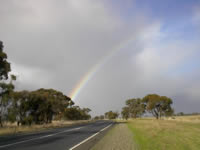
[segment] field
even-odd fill
[[[112,130],[107,133],[107,135],[96,144],[93,150],[98,150],[102,149],[109,150],[113,149],[114,150],[153,150],[200,150],[200,116],[183,116],[185,117],[166,118],[161,120],[157,120],[153,118],[134,119],[128,120],[125,124],[120,123],[115,126]]]
[[[131,131],[133,134],[133,139],[137,145],[138,149],[143,150],[199,150],[200,148],[200,116],[187,116],[185,117],[177,117],[174,119],[159,120],[151,119],[140,119],[128,121],[128,126]]]
[[[15,124],[7,124],[2,128],[0,128],[0,136],[2,135],[13,134],[20,133],[24,133],[35,132],[47,129],[56,128],[61,127],[68,126],[76,124],[87,123],[92,121],[83,120],[81,121],[54,121],[50,124],[37,125],[27,126],[19,126],[19,127]]]

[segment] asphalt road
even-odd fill
[[[67,127],[54,129],[49,130],[36,133],[20,135],[6,136],[0,136],[0,150],[66,150],[70,149],[74,147],[82,142],[83,143],[89,138],[90,139],[91,138],[100,132],[107,127],[108,127],[114,123],[110,121],[97,121],[97,122],[80,125],[75,125],[71,127]],[[79,146],[77,146],[80,150],[82,144]]]

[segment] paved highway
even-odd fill
[[[68,150],[68,149],[72,150],[77,148],[81,149],[82,144],[80,143],[84,143],[88,140],[91,139],[97,135],[100,132],[112,126],[113,122],[109,121],[98,121],[96,122],[87,124],[79,125],[75,125],[71,127],[67,127],[54,129],[49,130],[36,133],[20,135],[6,136],[0,136],[0,150]]]

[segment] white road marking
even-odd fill
[[[70,150],[72,150],[76,148],[82,144],[88,141],[97,135],[101,132],[105,130],[111,126],[113,125],[111,124],[107,126],[98,132],[89,137],[78,144],[69,149]]]
[[[110,125],[106,127],[99,131],[101,132],[105,130],[111,126],[113,124],[110,124]]]
[[[57,135],[63,133],[73,131],[78,130],[84,127],[80,127],[78,128],[77,128],[66,130],[53,134],[51,134],[39,137],[26,140],[13,143],[5,145],[0,146],[0,148],[4,148],[9,146],[13,146],[14,145],[23,143],[35,140],[42,139]]]

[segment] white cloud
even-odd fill
[[[124,43],[131,38],[134,39],[130,43],[126,45],[104,66],[98,72],[89,82],[87,86],[83,89],[78,97],[78,102],[81,106],[90,107],[98,113],[102,113],[110,109],[118,109],[123,105],[126,98],[137,97],[141,97],[149,93],[157,93],[162,95],[173,96],[178,93],[190,95],[197,95],[192,99],[197,101],[199,95],[195,91],[200,88],[195,85],[195,81],[187,82],[187,78],[184,74],[174,75],[174,70],[178,70],[186,61],[191,59],[199,49],[198,41],[194,41],[186,42],[184,37],[173,36],[177,33],[162,29],[166,23],[152,18],[142,12],[135,6],[133,16],[128,16],[130,12],[124,12],[127,16],[124,18],[120,17],[121,9],[114,10],[109,6],[107,1],[82,0],[45,0],[41,1],[37,0],[13,0],[9,1],[0,1],[0,16],[1,20],[0,29],[0,40],[4,41],[5,50],[8,54],[8,58],[12,63],[12,71],[19,76],[16,84],[18,89],[34,89],[43,87],[48,88],[54,88],[62,91],[66,94],[69,94],[79,80],[97,63],[113,49],[119,47],[120,43]],[[198,13],[196,13],[196,21],[198,21]],[[126,11],[127,5],[122,11]]]

